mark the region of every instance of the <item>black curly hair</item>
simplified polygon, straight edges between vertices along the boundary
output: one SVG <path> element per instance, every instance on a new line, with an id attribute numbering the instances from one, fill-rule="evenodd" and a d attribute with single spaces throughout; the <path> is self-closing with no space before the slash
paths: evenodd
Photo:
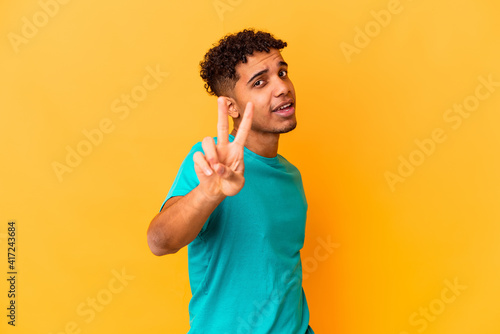
<path id="1" fill-rule="evenodd" d="M 287 43 L 275 37 L 269 33 L 252 29 L 246 29 L 235 34 L 226 35 L 205 54 L 204 59 L 200 63 L 201 68 L 200 75 L 205 82 L 204 86 L 209 94 L 218 96 L 227 95 L 234 89 L 235 85 L 239 78 L 235 68 L 238 63 L 247 63 L 247 56 L 252 55 L 254 51 L 260 52 L 264 51 L 268 52 L 272 49 L 280 50 L 287 46 Z"/>

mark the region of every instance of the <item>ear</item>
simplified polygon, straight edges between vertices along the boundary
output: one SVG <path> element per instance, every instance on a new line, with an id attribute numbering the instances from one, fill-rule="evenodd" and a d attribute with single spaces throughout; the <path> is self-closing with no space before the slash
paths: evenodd
<path id="1" fill-rule="evenodd" d="M 233 98 L 229 97 L 225 97 L 228 108 L 228 114 L 234 119 L 238 118 L 240 116 L 240 112 L 237 105 L 235 100 Z"/>

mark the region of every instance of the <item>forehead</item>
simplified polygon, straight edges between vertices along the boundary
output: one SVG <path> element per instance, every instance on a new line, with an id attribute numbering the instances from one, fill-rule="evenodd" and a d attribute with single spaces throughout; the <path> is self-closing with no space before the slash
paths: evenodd
<path id="1" fill-rule="evenodd" d="M 280 66 L 280 62 L 284 61 L 279 50 L 275 49 L 271 49 L 269 53 L 264 51 L 262 52 L 255 52 L 251 55 L 246 57 L 248 62 L 244 63 L 241 62 L 236 65 L 235 69 L 241 80 L 245 82 L 254 74 L 260 71 L 274 67 Z"/>

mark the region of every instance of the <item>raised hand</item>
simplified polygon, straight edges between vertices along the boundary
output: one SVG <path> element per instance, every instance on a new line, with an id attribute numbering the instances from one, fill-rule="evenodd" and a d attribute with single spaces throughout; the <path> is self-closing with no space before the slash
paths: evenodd
<path id="1" fill-rule="evenodd" d="M 203 138 L 202 145 L 205 155 L 200 152 L 196 152 L 193 157 L 195 166 L 195 170 L 200 181 L 200 186 L 206 195 L 211 197 L 228 196 L 234 196 L 241 190 L 245 182 L 244 175 L 244 146 L 251 127 L 253 112 L 253 104 L 250 102 L 247 103 L 243 117 L 237 129 L 237 133 L 233 142 L 229 142 L 228 137 L 229 124 L 228 123 L 228 107 L 224 97 L 218 97 L 218 139 L 216 145 L 212 137 Z"/>

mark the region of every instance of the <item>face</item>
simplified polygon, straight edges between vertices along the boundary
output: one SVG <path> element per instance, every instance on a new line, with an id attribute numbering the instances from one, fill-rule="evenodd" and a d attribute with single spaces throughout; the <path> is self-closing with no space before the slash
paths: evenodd
<path id="1" fill-rule="evenodd" d="M 236 111 L 235 115 L 240 117 L 235 118 L 235 126 L 238 125 L 247 102 L 251 101 L 254 105 L 254 113 L 252 125 L 252 131 L 262 133 L 271 133 L 276 134 L 289 132 L 296 127 L 295 107 L 296 101 L 294 87 L 288 75 L 288 66 L 281 56 L 279 50 L 271 49 L 270 53 L 264 52 L 254 52 L 252 56 L 247 56 L 247 62 L 238 64 L 235 68 L 239 78 L 233 90 L 232 106 L 230 106 L 230 110 Z"/>

